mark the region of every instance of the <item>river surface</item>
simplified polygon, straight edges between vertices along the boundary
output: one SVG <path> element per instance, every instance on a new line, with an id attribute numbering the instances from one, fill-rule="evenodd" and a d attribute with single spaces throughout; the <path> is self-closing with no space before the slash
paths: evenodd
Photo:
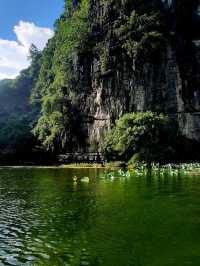
<path id="1" fill-rule="evenodd" d="M 89 169 L 0 169 L 0 265 L 39 265 L 97 266 L 182 266 L 187 265 L 200 266 L 200 176 L 166 176 L 158 177 L 132 176 L 128 179 L 102 179 L 105 170 Z M 77 181 L 77 183 L 72 181 L 73 176 L 90 178 L 90 182 Z"/>

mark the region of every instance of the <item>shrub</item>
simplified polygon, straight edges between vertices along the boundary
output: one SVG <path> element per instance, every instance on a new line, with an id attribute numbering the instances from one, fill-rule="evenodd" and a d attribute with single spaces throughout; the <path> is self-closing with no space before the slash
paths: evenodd
<path id="1" fill-rule="evenodd" d="M 123 116 L 116 122 L 116 126 L 107 134 L 103 148 L 104 154 L 108 160 L 126 160 L 124 161 L 134 160 L 146 163 L 149 168 L 153 163 L 163 163 L 171 159 L 175 154 L 174 144 L 177 134 L 177 128 L 176 123 L 167 116 L 163 114 L 157 114 L 149 111 L 142 113 L 130 113 Z"/>

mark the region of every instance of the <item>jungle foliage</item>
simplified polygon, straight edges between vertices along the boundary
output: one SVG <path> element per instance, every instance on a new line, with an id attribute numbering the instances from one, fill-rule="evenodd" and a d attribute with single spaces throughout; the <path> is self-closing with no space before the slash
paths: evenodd
<path id="1" fill-rule="evenodd" d="M 31 132 L 31 130 L 37 118 L 38 111 L 37 107 L 33 108 L 30 103 L 30 94 L 33 87 L 36 82 L 38 75 L 40 67 L 41 52 L 37 50 L 36 46 L 32 46 L 30 50 L 30 54 L 31 66 L 25 70 L 23 70 L 19 76 L 14 80 L 2 80 L 0 83 L 0 149 L 0 153 L 5 155 L 6 154 L 13 154 L 18 153 L 22 155 L 22 157 L 25 152 L 26 154 L 31 152 L 36 143 L 36 139 Z"/>
<path id="2" fill-rule="evenodd" d="M 153 163 L 164 163 L 172 159 L 175 155 L 175 145 L 178 134 L 176 123 L 167 116 L 163 114 L 159 114 L 155 113 L 148 111 L 150 112 L 138 113 L 131 113 L 123 115 L 117 122 L 116 120 L 116 126 L 110 131 L 106 137 L 103 149 L 106 156 L 108 160 L 122 160 L 136 162 L 145 162 L 149 167 Z"/>
<path id="3" fill-rule="evenodd" d="M 41 142 L 47 150 L 51 150 L 55 152 L 61 152 L 65 150 L 67 145 L 72 145 L 74 137 L 80 134 L 77 128 L 81 118 L 78 114 L 77 91 L 79 87 L 79 78 L 78 69 L 74 69 L 74 62 L 77 58 L 77 55 L 83 52 L 87 49 L 89 34 L 89 25 L 88 21 L 89 1 L 87 0 L 82 0 L 78 8 L 74 10 L 72 1 L 66 1 L 66 6 L 64 14 L 56 21 L 55 28 L 55 35 L 49 42 L 43 53 L 41 67 L 38 80 L 32 94 L 32 103 L 40 101 L 41 111 L 39 119 L 33 131 L 35 135 Z"/>
<path id="4" fill-rule="evenodd" d="M 105 9 L 101 14 L 101 20 L 92 17 L 90 0 L 75 1 L 71 0 L 65 0 L 65 8 L 63 13 L 55 23 L 55 35 L 48 43 L 42 52 L 38 51 L 33 45 L 31 49 L 31 66 L 27 69 L 22 71 L 18 78 L 14 80 L 0 81 L 0 147 L 1 153 L 8 152 L 15 152 L 27 149 L 33 150 L 39 146 L 55 154 L 78 149 L 80 142 L 85 140 L 85 133 L 82 126 L 85 118 L 80 106 L 80 96 L 87 87 L 84 83 L 91 71 L 85 63 L 91 56 L 100 61 L 100 76 L 113 68 L 120 67 L 121 60 L 127 60 L 134 69 L 146 62 L 154 63 L 162 54 L 166 47 L 165 32 L 165 23 L 157 0 L 105 0 Z M 130 160 L 133 156 L 139 160 L 148 162 L 168 160 L 162 156 L 174 154 L 173 137 L 168 131 L 175 132 L 169 118 L 164 115 L 148 112 L 137 114 L 127 114 L 118 121 L 116 127 L 108 135 L 104 148 L 106 156 L 110 158 Z M 106 26 L 112 24 L 111 28 Z"/>

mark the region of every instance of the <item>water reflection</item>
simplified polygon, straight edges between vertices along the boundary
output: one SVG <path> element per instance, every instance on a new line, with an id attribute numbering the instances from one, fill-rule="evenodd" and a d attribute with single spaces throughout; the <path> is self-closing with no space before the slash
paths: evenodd
<path id="1" fill-rule="evenodd" d="M 91 220 L 95 213 L 95 185 L 91 184 L 90 188 L 84 183 L 79 183 L 75 186 L 71 180 L 72 175 L 71 171 L 43 170 L 36 170 L 28 171 L 20 170 L 14 171 L 1 171 L 0 182 L 0 208 L 0 259 L 3 264 L 20 265 L 24 263 L 32 262 L 39 263 L 45 260 L 51 260 L 54 265 L 59 265 L 64 261 L 69 263 L 79 259 L 81 261 L 82 257 L 86 258 L 87 252 L 85 248 L 86 243 L 85 232 L 91 225 Z"/>
<path id="2" fill-rule="evenodd" d="M 87 265 L 118 266 L 131 265 L 138 266 L 193 265 L 198 266 L 200 262 L 199 254 L 200 250 L 200 177 L 185 176 L 179 175 L 175 176 L 132 176 L 128 179 L 109 180 L 100 178 L 105 175 L 102 170 L 84 169 L 27 169 L 6 170 L 0 170 L 0 265 L 70 265 L 74 266 Z M 89 177 L 89 182 L 81 182 L 82 177 Z M 73 176 L 77 176 L 77 182 L 73 182 Z"/>

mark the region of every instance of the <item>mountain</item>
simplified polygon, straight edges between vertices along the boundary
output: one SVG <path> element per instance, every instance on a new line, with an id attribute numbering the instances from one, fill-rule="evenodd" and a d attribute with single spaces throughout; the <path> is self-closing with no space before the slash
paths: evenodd
<path id="1" fill-rule="evenodd" d="M 36 50 L 33 46 L 31 52 L 32 62 L 31 66 L 27 69 L 22 71 L 18 78 L 14 80 L 4 80 L 0 81 L 0 154 L 4 157 L 10 156 L 13 154 L 18 154 L 18 159 L 21 158 L 21 159 L 26 158 L 28 154 L 32 153 L 32 150 L 36 143 L 36 139 L 31 132 L 36 121 L 39 110 L 31 105 L 30 98 L 32 88 L 33 88 L 38 76 L 40 67 L 39 60 L 40 56 L 40 52 Z"/>
<path id="2" fill-rule="evenodd" d="M 200 25 L 199 1 L 191 0 L 162 1 L 154 0 L 111 0 L 107 1 L 99 0 L 84 0 L 80 1 L 66 1 L 65 10 L 55 24 L 55 35 L 48 43 L 45 49 L 35 61 L 33 60 L 30 69 L 35 69 L 34 75 L 29 80 L 31 86 L 22 86 L 26 91 L 21 90 L 20 80 L 24 77 L 22 73 L 17 80 L 12 83 L 22 97 L 18 97 L 22 104 L 16 104 L 16 108 L 22 105 L 22 113 L 30 107 L 27 97 L 31 95 L 32 103 L 36 105 L 39 110 L 32 121 L 37 121 L 31 125 L 34 133 L 41 145 L 57 154 L 72 152 L 95 152 L 100 151 L 107 130 L 114 125 L 116 119 L 126 112 L 140 112 L 148 110 L 165 113 L 177 120 L 180 132 L 180 140 L 179 147 L 186 157 L 196 158 L 195 148 L 199 147 L 200 139 L 200 35 L 198 30 Z M 0 102 L 4 102 L 2 97 L 13 97 L 10 88 L 10 81 L 3 81 L 0 90 Z M 7 105 L 11 115 L 17 111 L 11 109 Z M 32 66 L 37 62 L 37 68 Z M 25 91 L 26 97 L 22 96 Z"/>

